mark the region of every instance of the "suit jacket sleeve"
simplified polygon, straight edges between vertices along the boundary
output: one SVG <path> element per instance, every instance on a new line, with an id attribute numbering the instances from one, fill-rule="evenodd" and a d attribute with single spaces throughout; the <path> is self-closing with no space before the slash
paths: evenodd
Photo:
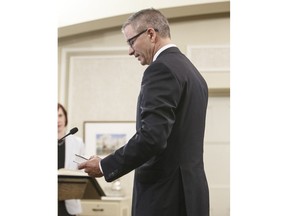
<path id="1" fill-rule="evenodd" d="M 181 87 L 178 81 L 164 64 L 159 62 L 154 62 L 145 70 L 142 81 L 140 94 L 138 99 L 136 127 L 137 130 L 135 134 L 128 142 L 128 143 L 105 158 L 101 160 L 101 165 L 106 181 L 110 182 L 122 176 L 143 164 L 156 155 L 161 153 L 167 147 L 167 138 L 168 138 L 175 121 L 175 112 L 181 96 Z"/>

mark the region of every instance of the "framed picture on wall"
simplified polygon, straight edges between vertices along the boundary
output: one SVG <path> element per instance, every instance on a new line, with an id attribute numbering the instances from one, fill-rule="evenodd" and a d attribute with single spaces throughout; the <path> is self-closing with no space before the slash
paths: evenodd
<path id="1" fill-rule="evenodd" d="M 128 140 L 135 134 L 136 130 L 135 122 L 131 121 L 118 121 L 114 122 L 110 121 L 84 121 L 84 131 L 85 155 L 93 155 L 98 154 L 96 155 L 103 156 L 108 155 L 127 143 Z"/>

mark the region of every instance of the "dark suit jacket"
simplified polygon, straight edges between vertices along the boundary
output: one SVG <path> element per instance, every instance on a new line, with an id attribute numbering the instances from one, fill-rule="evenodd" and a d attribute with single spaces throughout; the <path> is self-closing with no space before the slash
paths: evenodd
<path id="1" fill-rule="evenodd" d="M 127 144 L 102 160 L 101 164 L 106 181 L 112 181 L 135 169 L 132 210 L 132 216 L 209 216 L 209 192 L 203 164 L 203 145 L 208 94 L 207 84 L 196 68 L 192 64 L 175 46 L 163 51 L 153 63 L 147 67 L 143 75 L 137 108 L 136 133 Z"/>

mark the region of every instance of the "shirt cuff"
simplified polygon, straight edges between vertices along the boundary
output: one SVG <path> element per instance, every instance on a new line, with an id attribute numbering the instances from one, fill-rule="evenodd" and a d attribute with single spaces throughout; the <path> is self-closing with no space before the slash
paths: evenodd
<path id="1" fill-rule="evenodd" d="M 101 164 L 101 159 L 99 162 L 99 167 L 102 174 L 103 174 L 103 172 Z"/>

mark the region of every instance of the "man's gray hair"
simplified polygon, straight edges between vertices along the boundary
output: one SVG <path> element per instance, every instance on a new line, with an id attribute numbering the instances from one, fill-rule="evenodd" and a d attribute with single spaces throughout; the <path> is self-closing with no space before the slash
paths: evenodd
<path id="1" fill-rule="evenodd" d="M 171 38 L 170 31 L 169 23 L 166 17 L 159 11 L 155 9 L 151 8 L 147 9 L 144 9 L 133 14 L 132 14 L 122 26 L 122 32 L 123 32 L 126 26 L 131 25 L 134 30 L 138 32 L 144 31 L 144 30 L 148 28 L 152 28 L 158 31 L 160 36 L 160 37 L 167 38 L 167 37 Z"/>

